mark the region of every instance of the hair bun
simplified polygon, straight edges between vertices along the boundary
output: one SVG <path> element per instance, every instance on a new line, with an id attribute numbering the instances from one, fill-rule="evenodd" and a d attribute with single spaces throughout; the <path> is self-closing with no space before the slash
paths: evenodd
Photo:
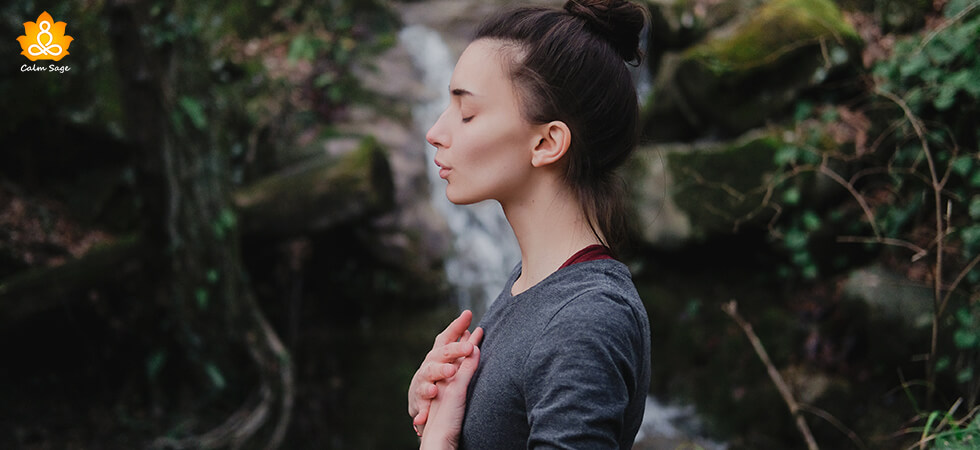
<path id="1" fill-rule="evenodd" d="M 639 49 L 640 36 L 645 20 L 645 15 L 642 7 L 625 0 L 568 0 L 564 6 L 565 10 L 571 14 L 586 20 L 592 30 L 607 40 L 622 58 L 627 62 L 639 61 L 643 52 Z"/>

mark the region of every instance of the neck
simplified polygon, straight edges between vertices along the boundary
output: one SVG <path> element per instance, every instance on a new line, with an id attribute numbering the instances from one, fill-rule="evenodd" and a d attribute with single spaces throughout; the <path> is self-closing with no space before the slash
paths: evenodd
<path id="1" fill-rule="evenodd" d="M 516 236 L 521 252 L 522 271 L 512 288 L 512 295 L 519 294 L 541 281 L 559 268 L 566 260 L 585 247 L 600 243 L 587 222 L 585 215 L 575 197 L 570 191 L 555 180 L 514 202 L 501 202 L 505 214 Z"/>

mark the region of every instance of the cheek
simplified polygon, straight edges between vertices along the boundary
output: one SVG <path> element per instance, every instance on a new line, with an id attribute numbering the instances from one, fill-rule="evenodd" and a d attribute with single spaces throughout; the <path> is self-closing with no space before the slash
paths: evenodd
<path id="1" fill-rule="evenodd" d="M 528 141 L 527 130 L 508 120 L 497 120 L 493 117 L 488 117 L 481 123 L 475 124 L 467 130 L 467 159 L 485 165 L 489 165 L 497 168 L 520 165 L 525 152 L 528 164 L 530 160 L 529 148 L 525 149 Z"/>

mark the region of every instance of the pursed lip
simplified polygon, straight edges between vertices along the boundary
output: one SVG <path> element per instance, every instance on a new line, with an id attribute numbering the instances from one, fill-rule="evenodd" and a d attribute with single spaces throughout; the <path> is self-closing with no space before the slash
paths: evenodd
<path id="1" fill-rule="evenodd" d="M 440 178 L 447 179 L 448 175 L 451 170 L 451 168 L 446 166 L 447 165 L 440 163 L 438 160 L 434 160 L 435 164 L 440 168 L 439 173 Z"/>

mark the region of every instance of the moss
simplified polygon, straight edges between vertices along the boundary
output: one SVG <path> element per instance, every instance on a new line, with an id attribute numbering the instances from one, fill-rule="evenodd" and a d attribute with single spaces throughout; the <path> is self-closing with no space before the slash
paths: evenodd
<path id="1" fill-rule="evenodd" d="M 832 40 L 845 47 L 861 41 L 853 27 L 844 21 L 839 10 L 830 0 L 775 0 L 760 7 L 755 16 L 742 26 L 736 34 L 729 38 L 717 38 L 691 48 L 686 56 L 700 61 L 718 75 L 734 71 L 744 71 L 769 63 L 805 45 L 816 44 L 822 40 Z"/>
<path id="2" fill-rule="evenodd" d="M 363 138 L 358 148 L 336 160 L 319 157 L 300 164 L 296 168 L 268 177 L 235 193 L 235 203 L 241 209 L 247 229 L 253 231 L 263 230 L 267 228 L 294 230 L 297 226 L 301 228 L 321 229 L 388 209 L 393 203 L 393 183 L 385 152 L 374 138 Z"/>
<path id="3" fill-rule="evenodd" d="M 668 156 L 668 166 L 676 183 L 672 196 L 677 205 L 688 214 L 695 229 L 696 237 L 703 238 L 714 233 L 731 233 L 738 222 L 761 206 L 768 175 L 776 170 L 774 155 L 783 142 L 771 134 L 749 138 L 726 147 L 702 149 L 684 153 L 673 153 Z"/>

